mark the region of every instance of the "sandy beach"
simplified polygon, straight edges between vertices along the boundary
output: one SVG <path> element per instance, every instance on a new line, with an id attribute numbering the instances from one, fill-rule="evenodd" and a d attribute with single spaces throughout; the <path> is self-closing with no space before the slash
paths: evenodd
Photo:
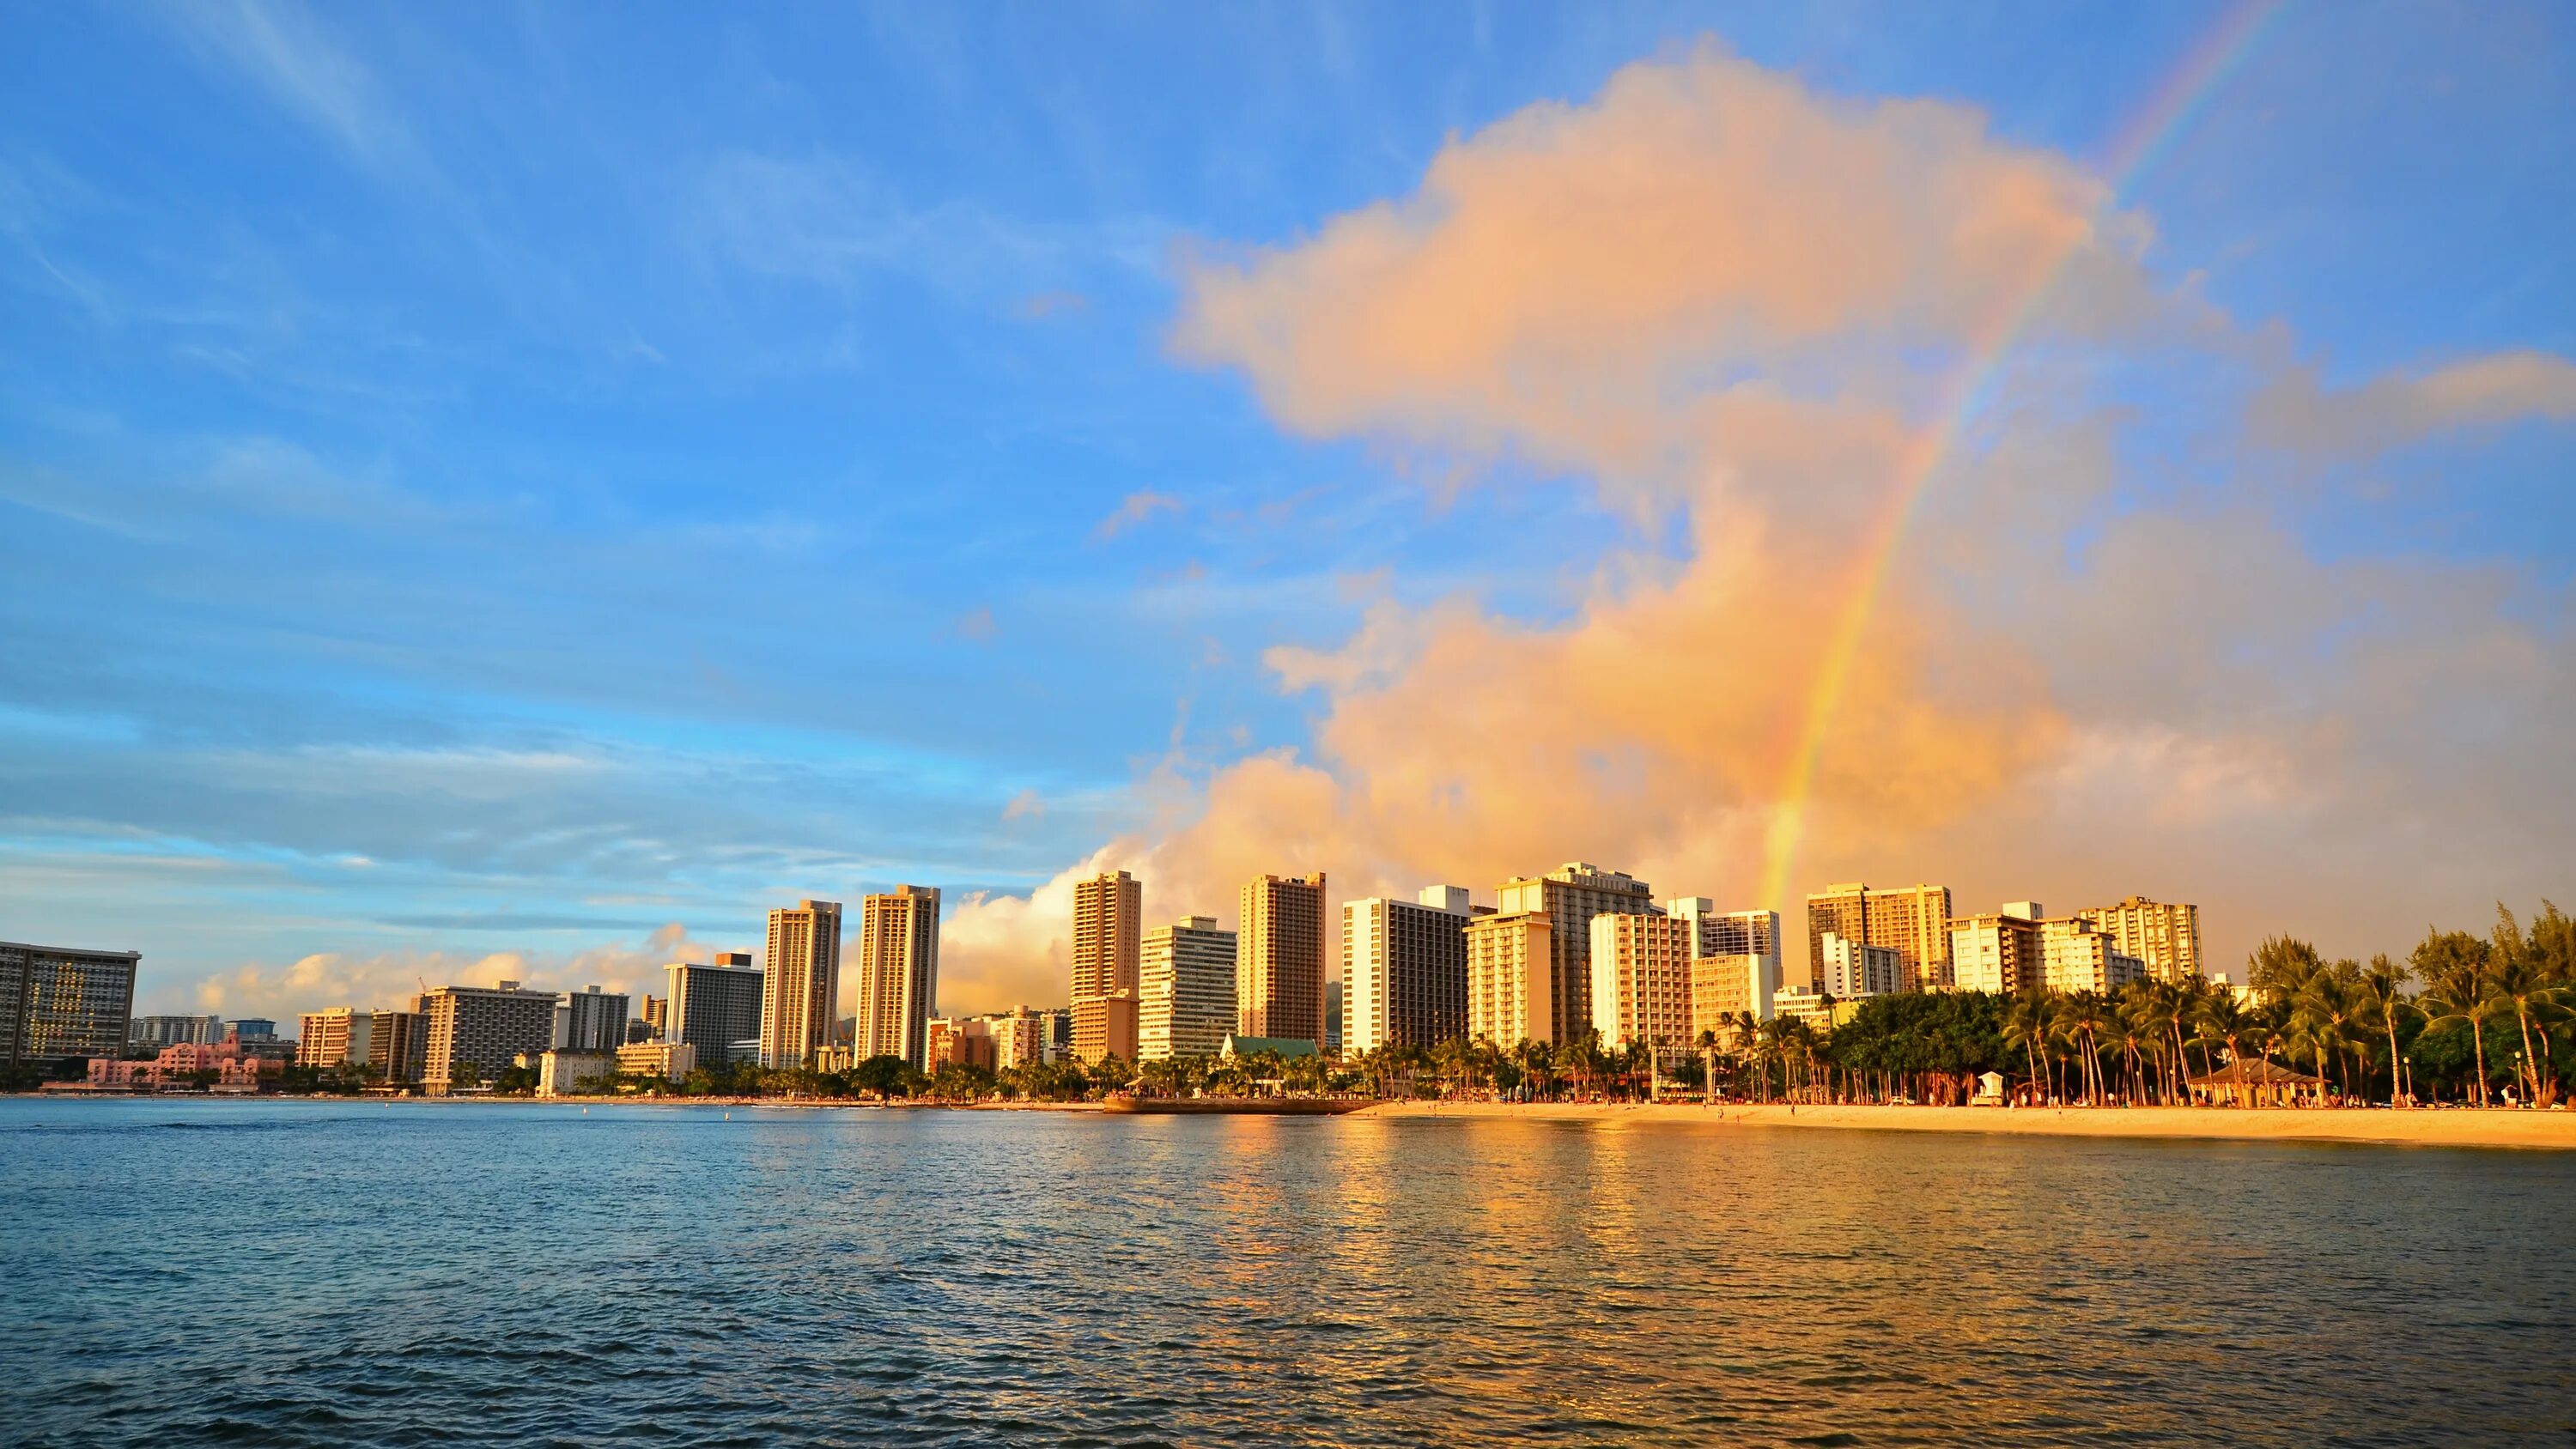
<path id="1" fill-rule="evenodd" d="M 1639 1123 L 1689 1123 L 1713 1130 L 1778 1127 L 2067 1136 L 2312 1141 L 2485 1148 L 2576 1149 L 2576 1111 L 2452 1110 L 2320 1110 L 2195 1108 L 2022 1108 L 1734 1105 L 1538 1104 L 1391 1102 L 1368 1108 L 1360 1116 L 1463 1117 Z"/>

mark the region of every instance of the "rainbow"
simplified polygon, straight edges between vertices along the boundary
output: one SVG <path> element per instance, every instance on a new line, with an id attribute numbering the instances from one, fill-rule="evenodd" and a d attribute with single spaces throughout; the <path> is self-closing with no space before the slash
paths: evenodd
<path id="1" fill-rule="evenodd" d="M 1761 901 L 1786 903 L 1824 738 L 1848 685 L 1853 664 L 1900 545 L 1928 481 L 1949 456 L 2004 362 L 2092 229 L 2087 228 L 2003 297 L 1987 321 L 1972 333 L 1961 364 L 1937 396 L 1934 426 L 1918 434 L 1901 459 L 1890 496 L 1868 539 L 1858 580 L 1837 616 L 1807 697 L 1804 718 L 1789 753 L 1766 836 Z M 2162 157 L 2226 80 L 2253 51 L 2284 0 L 2243 0 L 2229 9 L 2161 84 L 2130 123 L 2117 132 L 2098 170 L 2108 180 L 2098 207 L 2105 212 Z"/>

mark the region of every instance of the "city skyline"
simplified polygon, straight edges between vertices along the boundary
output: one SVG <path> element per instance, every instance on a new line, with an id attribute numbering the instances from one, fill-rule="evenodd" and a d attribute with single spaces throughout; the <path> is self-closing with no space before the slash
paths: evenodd
<path id="1" fill-rule="evenodd" d="M 668 962 L 757 945 L 768 909 L 938 886 L 940 1012 L 1061 999 L 1075 882 L 1132 870 L 1145 922 L 1230 914 L 1245 879 L 1327 871 L 1327 908 L 1587 859 L 1782 919 L 1793 982 L 1810 938 L 1797 897 L 1835 882 L 1943 882 L 1962 916 L 2005 902 L 2195 901 L 2207 916 L 2198 965 L 2230 974 L 2274 931 L 2350 956 L 2553 888 L 2575 846 L 2571 570 L 2576 287 L 2550 241 L 2576 227 L 2576 139 L 2562 126 L 2566 13 L 2186 4 L 2132 14 L 1629 6 L 1271 22 L 1170 12 L 1085 26 L 1065 17 L 680 17 L 651 34 L 572 7 L 524 30 L 251 0 L 237 11 L 25 12 L 21 85 L 0 101 L 1 512 L 8 541 L 0 877 L 11 939 L 142 952 L 135 1016 L 271 1016 L 400 1002 L 422 982 L 650 992 Z M 2144 961 L 2163 925 L 2113 916 L 2089 950 Z M 1560 960 L 1552 1013 L 1590 1013 Z"/>

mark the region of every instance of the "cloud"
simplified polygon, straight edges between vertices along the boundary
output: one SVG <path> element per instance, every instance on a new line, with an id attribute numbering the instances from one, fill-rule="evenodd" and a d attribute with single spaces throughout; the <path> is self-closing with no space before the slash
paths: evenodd
<path id="1" fill-rule="evenodd" d="M 1035 789 L 1026 789 L 1017 794 L 1006 804 L 1002 814 L 1005 820 L 1024 818 L 1042 818 L 1046 812 L 1046 803 Z"/>
<path id="2" fill-rule="evenodd" d="M 343 1005 L 364 1008 L 406 1006 L 423 988 L 453 985 L 490 986 L 507 979 L 536 990 L 571 991 L 597 985 L 604 991 L 628 994 L 630 1015 L 640 1017 L 643 995 L 663 993 L 662 966 L 677 960 L 711 961 L 713 948 L 692 940 L 683 924 L 670 921 L 638 940 L 612 942 L 569 953 L 553 954 L 514 950 L 475 954 L 439 950 L 386 952 L 360 957 L 318 952 L 281 965 L 251 963 L 201 979 L 194 992 L 198 1009 L 228 1017 L 265 1016 L 290 1024 L 299 1013 Z"/>
<path id="3" fill-rule="evenodd" d="M 2576 422 L 2576 362 L 2553 354 L 2524 350 L 2486 355 L 2411 373 L 2383 375 L 2349 390 L 2325 391 L 2313 366 L 2291 369 L 2255 399 L 2250 412 L 2253 435 L 2267 445 L 2324 453 L 2372 454 L 2449 431 L 2489 428 L 2528 419 Z"/>
<path id="4" fill-rule="evenodd" d="M 317 16 L 299 5 L 249 0 L 228 4 L 180 5 L 165 11 L 200 55 L 218 61 L 265 93 L 269 99 L 345 153 L 358 166 L 388 180 L 423 180 L 435 175 L 428 158 L 371 70 Z"/>
<path id="5" fill-rule="evenodd" d="M 1138 491 L 1125 496 L 1118 507 L 1100 522 L 1094 530 L 1095 539 L 1108 540 L 1149 521 L 1158 513 L 1179 514 L 1184 506 L 1180 500 L 1172 496 L 1151 491 Z"/>
<path id="6" fill-rule="evenodd" d="M 1637 871 L 1664 889 L 1798 913 L 1797 895 L 1831 878 L 1948 882 L 1962 905 L 2031 895 L 2066 908 L 2136 892 L 2202 902 L 2214 961 L 2283 927 L 2398 946 L 2447 900 L 2537 889 L 2539 862 L 2576 854 L 2576 829 L 2515 784 L 2576 774 L 2576 748 L 2560 741 L 2572 670 L 2566 602 L 2503 573 L 2425 559 L 2378 567 L 2325 565 L 2275 516 L 2260 454 L 2217 456 L 2218 500 L 2133 476 L 2128 400 L 2086 380 L 2197 352 L 2185 370 L 2232 377 L 2263 350 L 2143 265 L 2152 230 L 2071 159 L 1998 140 L 1974 110 L 1936 101 L 1852 102 L 1710 49 L 1619 71 L 1589 103 L 1536 105 L 1443 147 L 1414 192 L 1328 220 L 1307 240 L 1192 257 L 1171 344 L 1186 361 L 1238 370 L 1283 428 L 1392 449 L 1403 472 L 1505 488 L 1504 460 L 1582 479 L 1635 535 L 1576 570 L 1564 605 L 1531 618 L 1462 592 L 1421 602 L 1392 587 L 1340 644 L 1277 646 L 1265 656 L 1284 689 L 1314 697 L 1313 745 L 1206 766 L 1166 758 L 1139 787 L 1156 818 L 1100 852 L 1144 876 L 1151 914 L 1228 913 L 1236 883 L 1255 872 L 1327 869 L 1341 898 L 1444 880 L 1477 887 L 1578 857 Z M 2563 363 L 2524 355 L 2391 382 L 2377 401 L 2418 429 L 2562 410 Z M 968 912 L 982 957 L 1031 972 L 1058 946 L 1068 874 L 1030 900 L 980 899 Z M 2002 338 L 2060 364 L 1995 373 L 1981 409 L 1952 435 L 1947 399 Z M 1783 900 L 1755 900 L 1782 820 L 1805 824 Z M 2358 404 L 2327 397 L 2286 415 L 2348 428 Z M 1856 600 L 1870 600 L 1840 679 L 1827 677 Z M 1811 782 L 1789 767 L 1820 720 Z"/>

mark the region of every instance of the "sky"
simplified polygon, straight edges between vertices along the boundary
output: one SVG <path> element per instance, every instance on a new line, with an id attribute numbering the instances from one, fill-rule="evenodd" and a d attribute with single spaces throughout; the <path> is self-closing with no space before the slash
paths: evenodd
<path id="1" fill-rule="evenodd" d="M 7 4 L 0 114 L 0 938 L 142 951 L 137 1010 L 279 1016 L 461 981 L 656 990 L 661 962 L 757 945 L 770 906 L 922 883 L 944 891 L 942 1011 L 1061 1001 L 1071 878 L 1113 866 L 1144 876 L 1148 918 L 1231 914 L 1247 875 L 1328 871 L 1335 898 L 1500 880 L 1579 858 L 1792 921 L 1825 883 L 1948 884 L 1960 910 L 2191 899 L 2218 965 L 2278 931 L 2357 957 L 2576 893 L 2576 633 L 2576 12 L 2561 4 L 409 6 Z"/>

